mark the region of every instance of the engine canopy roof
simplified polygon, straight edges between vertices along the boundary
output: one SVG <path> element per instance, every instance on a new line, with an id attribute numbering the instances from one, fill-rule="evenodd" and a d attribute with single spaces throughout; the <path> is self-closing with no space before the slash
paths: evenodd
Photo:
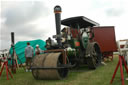
<path id="1" fill-rule="evenodd" d="M 78 17 L 73 17 L 62 20 L 61 19 L 61 24 L 64 25 L 74 28 L 78 28 L 79 25 L 79 28 L 85 28 L 90 26 L 91 27 L 95 26 L 99 26 L 99 23 L 98 23 L 83 16 L 76 16 Z"/>

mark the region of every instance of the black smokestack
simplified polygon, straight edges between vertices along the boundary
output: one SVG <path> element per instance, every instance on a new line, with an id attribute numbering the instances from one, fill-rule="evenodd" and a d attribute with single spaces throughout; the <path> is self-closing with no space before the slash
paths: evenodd
<path id="1" fill-rule="evenodd" d="M 61 46 L 62 45 L 61 42 L 61 32 L 60 34 L 61 26 L 61 7 L 57 5 L 57 6 L 54 7 L 55 18 L 56 24 L 56 29 L 57 41 L 58 45 Z"/>
<path id="2" fill-rule="evenodd" d="M 14 41 L 14 32 L 11 32 L 11 42 L 13 46 L 15 42 Z"/>

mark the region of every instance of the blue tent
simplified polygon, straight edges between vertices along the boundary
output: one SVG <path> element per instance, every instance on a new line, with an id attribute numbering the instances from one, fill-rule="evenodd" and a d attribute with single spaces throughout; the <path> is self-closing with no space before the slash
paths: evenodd
<path id="1" fill-rule="evenodd" d="M 15 44 L 15 50 L 16 54 L 18 57 L 19 58 L 18 61 L 19 65 L 22 61 L 22 63 L 25 63 L 26 60 L 25 55 L 25 49 L 27 46 L 27 42 L 30 42 L 30 44 L 34 49 L 34 56 L 35 54 L 35 49 L 37 44 L 38 44 L 41 50 L 46 50 L 45 45 L 46 45 L 45 41 L 38 39 L 37 40 L 27 41 L 20 41 Z M 13 51 L 12 47 L 11 49 L 10 47 L 10 53 L 12 56 Z M 20 61 L 19 62 L 19 60 L 20 60 Z"/>

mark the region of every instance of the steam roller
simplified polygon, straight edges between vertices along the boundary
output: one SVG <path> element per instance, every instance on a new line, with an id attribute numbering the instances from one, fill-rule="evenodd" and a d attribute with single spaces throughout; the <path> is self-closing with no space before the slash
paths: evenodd
<path id="1" fill-rule="evenodd" d="M 93 37 L 93 32 L 91 27 L 96 26 L 100 25 L 99 24 L 87 18 L 82 16 L 69 18 L 67 19 L 61 20 L 60 13 L 61 15 L 61 7 L 59 6 L 55 6 L 54 11 L 55 15 L 56 29 L 56 35 L 53 36 L 57 42 L 55 42 L 49 37 L 46 41 L 46 46 L 45 46 L 47 50 L 45 50 L 43 54 L 36 55 L 33 60 L 32 63 L 31 70 L 32 68 L 32 74 L 35 79 L 59 79 L 57 80 L 62 79 L 67 77 L 69 68 L 77 67 L 77 68 L 81 65 L 87 64 L 89 69 L 96 69 L 96 67 L 101 63 L 101 59 L 102 53 L 101 55 L 100 47 L 96 41 L 92 40 L 94 36 Z M 61 30 L 61 24 L 68 26 Z"/>

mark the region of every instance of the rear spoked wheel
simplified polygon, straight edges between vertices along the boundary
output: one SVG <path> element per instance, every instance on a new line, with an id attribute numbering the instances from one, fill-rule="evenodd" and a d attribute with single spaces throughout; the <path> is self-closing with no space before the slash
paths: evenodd
<path id="1" fill-rule="evenodd" d="M 101 64 L 101 56 L 102 56 L 99 45 L 96 43 L 91 43 L 88 48 L 90 48 L 86 50 L 90 50 L 87 52 L 89 52 L 89 56 L 87 58 L 87 63 L 89 68 L 92 69 L 97 69 L 95 68 Z"/>

